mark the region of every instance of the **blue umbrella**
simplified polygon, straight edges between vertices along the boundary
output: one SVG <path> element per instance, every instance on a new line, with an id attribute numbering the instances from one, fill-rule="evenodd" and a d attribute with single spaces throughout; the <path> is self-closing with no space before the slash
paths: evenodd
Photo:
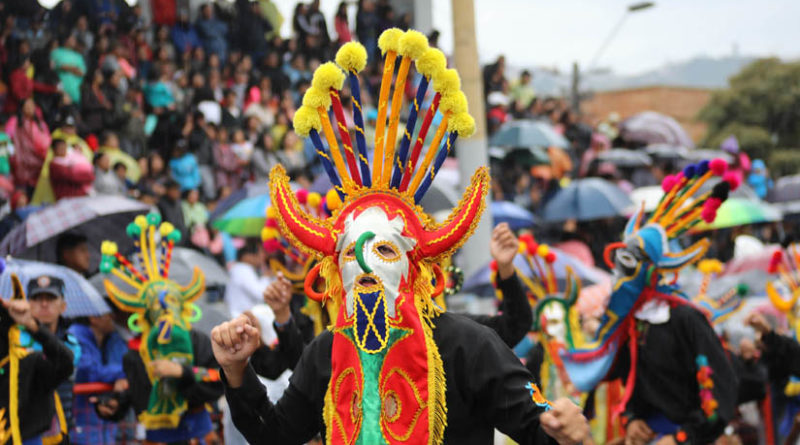
<path id="1" fill-rule="evenodd" d="M 559 191 L 544 207 L 543 216 L 544 220 L 551 222 L 564 221 L 570 219 L 581 221 L 593 220 L 623 215 L 633 204 L 625 192 L 613 183 L 599 178 L 587 178 L 573 181 L 569 186 Z"/>
<path id="2" fill-rule="evenodd" d="M 570 145 L 566 138 L 555 131 L 551 125 L 545 122 L 529 120 L 517 120 L 505 124 L 494 134 L 490 140 L 490 145 L 501 147 L 549 147 L 553 146 L 567 149 Z"/>
<path id="3" fill-rule="evenodd" d="M 553 265 L 559 290 L 564 288 L 566 279 L 566 269 L 568 265 L 581 280 L 581 285 L 585 287 L 609 279 L 607 273 L 599 269 L 588 266 L 583 263 L 579 260 L 559 249 L 550 246 L 550 250 L 556 253 L 557 257 Z M 481 296 L 490 297 L 495 295 L 495 291 L 491 283 L 491 271 L 488 264 L 476 272 L 465 281 L 461 292 Z M 535 275 L 522 255 L 517 255 L 514 260 L 514 265 L 520 273 L 524 274 L 529 277 Z"/>
<path id="4" fill-rule="evenodd" d="M 271 202 L 267 193 L 249 197 L 240 201 L 212 223 L 213 227 L 235 236 L 245 236 L 254 237 L 259 236 L 266 220 L 266 209 Z"/>
<path id="5" fill-rule="evenodd" d="M 248 183 L 241 188 L 237 190 L 221 201 L 218 204 L 210 216 L 210 220 L 214 221 L 223 215 L 238 203 L 247 198 L 259 195 L 265 195 L 269 193 L 268 187 L 266 183 L 262 184 Z"/>
<path id="6" fill-rule="evenodd" d="M 531 212 L 512 202 L 506 201 L 493 201 L 490 205 L 490 209 L 495 225 L 505 222 L 508 223 L 512 230 L 516 230 L 530 227 L 536 224 L 535 216 Z"/>
<path id="7" fill-rule="evenodd" d="M 96 316 L 108 313 L 112 310 L 97 290 L 82 276 L 71 269 L 53 264 L 16 259 L 10 259 L 6 264 L 6 268 L 0 276 L 0 296 L 7 299 L 12 295 L 11 274 L 16 273 L 20 279 L 24 289 L 26 289 L 30 280 L 45 275 L 61 279 L 65 285 L 64 295 L 66 302 L 66 310 L 63 317 L 70 318 L 88 316 Z"/>

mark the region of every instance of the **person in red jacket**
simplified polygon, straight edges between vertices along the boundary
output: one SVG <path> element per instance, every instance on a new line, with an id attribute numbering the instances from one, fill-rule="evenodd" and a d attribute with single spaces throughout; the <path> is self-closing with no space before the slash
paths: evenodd
<path id="1" fill-rule="evenodd" d="M 64 139 L 55 139 L 53 142 L 53 150 L 54 156 L 49 166 L 50 179 L 56 199 L 85 196 L 91 192 L 95 177 L 92 165 L 80 151 L 70 148 Z"/>
<path id="2" fill-rule="evenodd" d="M 57 86 L 39 82 L 34 80 L 28 76 L 28 72 L 31 66 L 30 60 L 26 56 L 19 64 L 9 75 L 9 94 L 3 111 L 9 115 L 16 113 L 21 103 L 27 99 L 32 97 L 34 92 L 48 94 L 53 94 L 58 91 Z"/>
<path id="3" fill-rule="evenodd" d="M 15 185 L 25 188 L 27 195 L 31 195 L 37 182 L 51 142 L 50 132 L 32 98 L 28 98 L 23 102 L 20 110 L 6 124 L 6 133 L 13 142 L 15 149 L 12 165 L 12 169 Z"/>

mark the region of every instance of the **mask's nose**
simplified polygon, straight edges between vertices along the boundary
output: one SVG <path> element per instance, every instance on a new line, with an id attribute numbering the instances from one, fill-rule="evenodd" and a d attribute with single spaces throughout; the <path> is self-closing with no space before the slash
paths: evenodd
<path id="1" fill-rule="evenodd" d="M 366 273 L 372 273 L 372 268 L 367 264 L 364 253 L 364 249 L 366 248 L 366 243 L 370 240 L 376 236 L 372 231 L 367 231 L 362 234 L 357 240 L 354 247 L 354 253 L 357 261 L 361 269 Z"/>

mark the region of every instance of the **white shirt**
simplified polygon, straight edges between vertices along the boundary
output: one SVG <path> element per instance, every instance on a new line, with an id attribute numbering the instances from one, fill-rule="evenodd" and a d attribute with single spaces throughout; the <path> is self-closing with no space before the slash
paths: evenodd
<path id="1" fill-rule="evenodd" d="M 227 305 L 231 317 L 235 318 L 256 305 L 264 303 L 263 296 L 263 291 L 273 279 L 266 277 L 259 277 L 255 268 L 247 263 L 240 262 L 236 262 L 231 265 L 229 272 L 229 280 L 226 289 L 224 299 Z"/>

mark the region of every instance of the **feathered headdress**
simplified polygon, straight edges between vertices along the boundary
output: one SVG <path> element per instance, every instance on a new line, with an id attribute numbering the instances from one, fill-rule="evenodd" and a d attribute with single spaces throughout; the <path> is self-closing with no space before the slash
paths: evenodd
<path id="1" fill-rule="evenodd" d="M 607 246 L 604 256 L 607 264 L 619 273 L 593 346 L 570 351 L 563 357 L 573 383 L 582 391 L 589 391 L 603 378 L 610 368 L 620 345 L 635 336 L 633 314 L 646 302 L 656 298 L 672 305 L 685 304 L 689 302 L 674 286 L 679 270 L 700 260 L 710 245 L 709 240 L 704 238 L 685 249 L 676 249 L 674 240 L 696 226 L 702 221 L 713 222 L 719 208 L 739 184 L 737 175 L 727 173 L 727 163 L 720 158 L 687 165 L 679 174 L 667 176 L 661 184 L 665 193 L 651 216 L 646 221 L 643 206 L 630 218 L 624 230 L 623 241 Z M 624 400 L 631 396 L 635 374 L 632 370 L 628 378 Z M 722 178 L 709 192 L 699 193 L 703 185 L 714 178 Z"/>
<path id="2" fill-rule="evenodd" d="M 448 257 L 465 242 L 479 221 L 488 187 L 488 170 L 479 168 L 460 203 L 445 222 L 437 225 L 418 205 L 459 136 L 470 136 L 475 128 L 456 72 L 446 68 L 446 59 L 439 49 L 430 48 L 423 33 L 390 29 L 381 34 L 378 43 L 385 60 L 379 96 L 373 158 L 370 163 L 364 129 L 363 106 L 358 77 L 368 62 L 365 47 L 353 41 L 342 46 L 336 56 L 336 63 L 324 63 L 315 71 L 311 85 L 294 117 L 295 132 L 310 139 L 334 188 L 325 201 L 333 216 L 324 219 L 302 205 L 290 188 L 283 167 L 275 167 L 270 176 L 270 192 L 280 232 L 298 249 L 321 261 L 308 272 L 306 284 L 324 278 L 325 292 L 309 292 L 309 297 L 332 300 L 342 308 L 333 327 L 332 373 L 324 409 L 329 444 L 351 443 L 361 437 L 381 437 L 388 443 L 441 443 L 446 422 L 444 378 L 440 355 L 432 336 L 431 323 L 439 310 L 430 300 L 444 290 L 444 276 L 436 263 Z M 409 105 L 406 125 L 399 123 L 408 75 L 413 63 L 420 76 L 414 99 Z M 354 138 L 350 134 L 340 98 L 344 84 L 348 83 L 353 104 Z M 385 281 L 373 267 L 383 268 L 392 282 L 399 280 L 398 298 L 386 294 Z M 363 282 L 346 281 L 341 271 L 357 269 Z M 431 83 L 433 90 L 429 108 L 421 111 Z M 429 131 L 435 132 L 432 141 L 425 151 L 424 142 Z M 436 113 L 443 115 L 437 127 L 433 124 Z M 401 342 L 395 336 L 407 331 Z M 384 406 L 389 411 L 375 413 Z"/>
<path id="3" fill-rule="evenodd" d="M 113 274 L 134 292 L 125 292 L 107 278 L 104 283 L 107 294 L 118 307 L 127 312 L 133 312 L 128 321 L 131 330 L 142 334 L 139 351 L 153 386 L 147 409 L 138 417 L 148 430 L 178 427 L 181 417 L 188 407 L 187 401 L 174 388 L 152 375 L 149 364 L 152 360 L 165 359 L 191 366 L 193 359 L 193 349 L 189 333 L 192 324 L 202 317 L 201 309 L 193 302 L 203 294 L 205 289 L 204 275 L 198 267 L 194 268 L 192 281 L 187 286 L 181 286 L 169 279 L 172 252 L 175 245 L 181 238 L 181 233 L 169 222 L 162 222 L 159 214 L 151 213 L 146 216 L 140 215 L 126 227 L 126 234 L 133 239 L 138 251 L 128 259 L 119 252 L 116 243 L 104 241 L 101 246 L 102 259 L 100 265 L 100 272 Z"/>

